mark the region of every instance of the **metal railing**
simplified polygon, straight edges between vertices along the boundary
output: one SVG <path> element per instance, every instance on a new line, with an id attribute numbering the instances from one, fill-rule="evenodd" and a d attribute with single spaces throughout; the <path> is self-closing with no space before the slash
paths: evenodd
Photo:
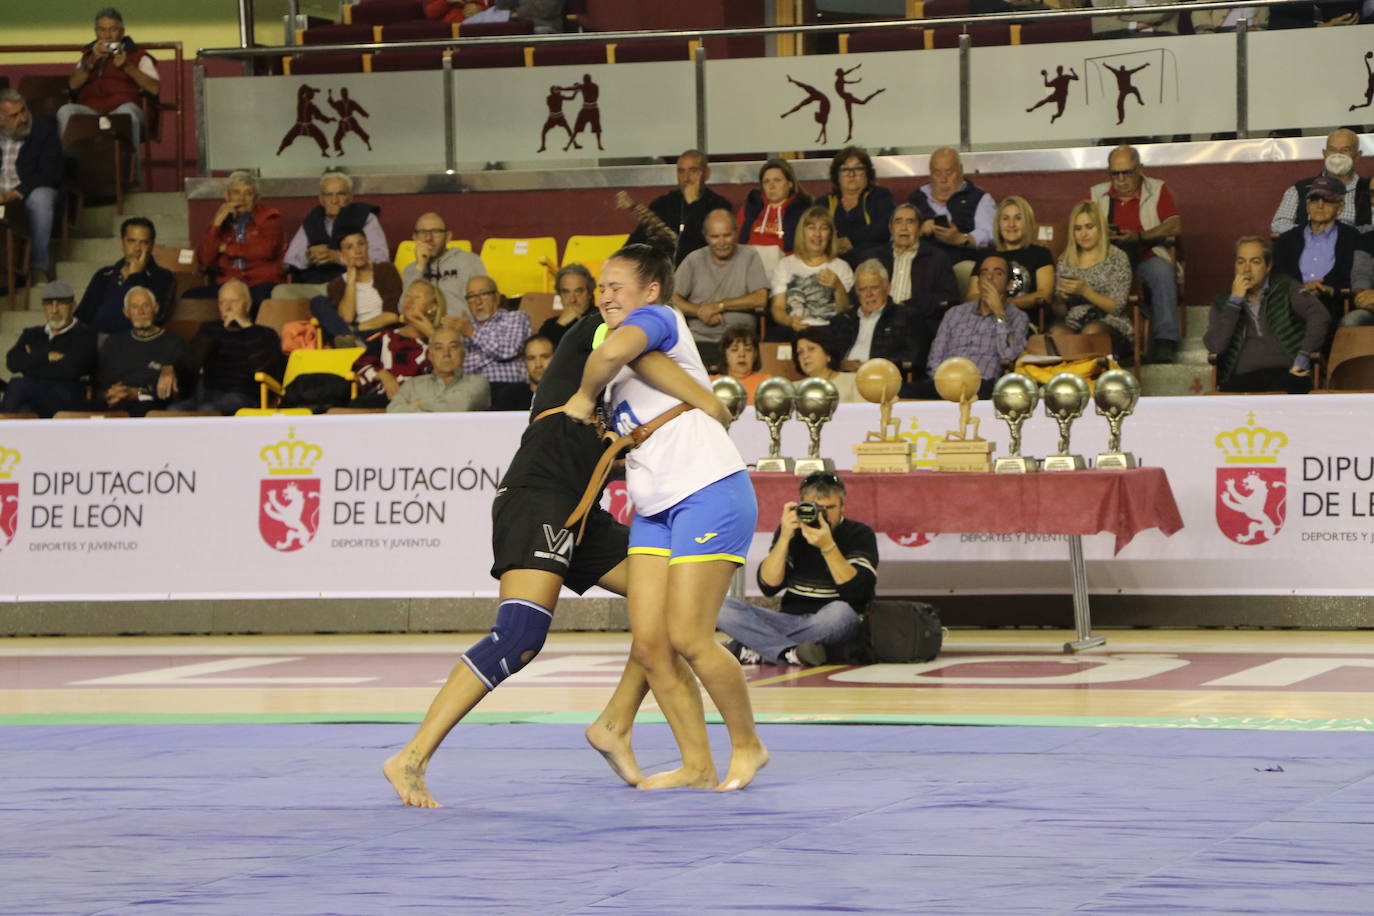
<path id="1" fill-rule="evenodd" d="M 138 42 L 137 47 L 143 51 L 169 50 L 173 52 L 171 63 L 174 67 L 171 98 L 164 100 L 161 86 L 155 101 L 160 112 L 171 112 L 175 134 L 175 154 L 176 188 L 181 191 L 184 175 L 185 146 L 184 125 L 185 74 L 183 46 L 181 42 Z M 0 45 L 0 54 L 65 53 L 80 54 L 85 50 L 86 44 L 54 44 L 50 45 Z M 145 130 L 144 137 L 148 144 L 152 142 L 151 134 Z M 160 135 L 165 133 L 166 127 L 160 124 Z"/>

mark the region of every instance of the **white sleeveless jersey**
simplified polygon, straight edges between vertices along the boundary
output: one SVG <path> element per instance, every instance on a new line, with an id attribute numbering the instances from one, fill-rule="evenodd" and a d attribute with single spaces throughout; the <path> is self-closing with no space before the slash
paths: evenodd
<path id="1" fill-rule="evenodd" d="M 627 489 L 639 515 L 655 515 L 708 485 L 746 468 L 745 464 L 726 430 L 715 420 L 698 409 L 681 414 L 652 434 L 645 443 L 627 453 Z M 675 308 L 653 304 L 634 310 L 620 326 L 632 324 L 644 331 L 649 341 L 645 352 L 659 349 L 705 388 L 710 388 L 709 377 L 683 317 Z M 650 385 L 628 366 L 622 369 L 607 387 L 606 396 L 618 434 L 625 435 L 682 402 Z"/>

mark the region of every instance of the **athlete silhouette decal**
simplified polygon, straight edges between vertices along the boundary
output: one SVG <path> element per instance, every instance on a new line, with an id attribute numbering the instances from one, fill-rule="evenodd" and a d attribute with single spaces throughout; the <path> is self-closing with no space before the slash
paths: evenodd
<path id="1" fill-rule="evenodd" d="M 819 128 L 815 143 L 828 143 L 828 121 L 832 106 L 830 98 L 814 86 L 788 75 L 787 80 L 807 94 L 800 102 L 778 117 L 784 118 L 812 104 L 817 105 L 814 118 Z M 843 142 L 848 143 L 853 137 L 854 129 L 853 106 L 867 104 L 875 97 L 885 91 L 886 87 L 880 88 L 861 98 L 852 94 L 848 88 L 861 82 L 863 78 L 848 79 L 849 75 L 862 68 L 862 63 L 848 69 L 835 68 L 835 95 L 843 103 L 847 119 L 847 134 Z"/>
<path id="2" fill-rule="evenodd" d="M 1118 116 L 1116 123 L 1118 125 L 1122 124 L 1125 118 L 1125 102 L 1128 95 L 1134 95 L 1139 104 L 1143 107 L 1145 103 L 1138 88 L 1133 85 L 1131 78 L 1134 74 L 1143 70 L 1150 66 L 1149 61 L 1137 67 L 1129 69 L 1124 66 L 1116 67 L 1104 62 L 1103 66 L 1116 77 L 1118 94 L 1116 105 Z"/>
<path id="3" fill-rule="evenodd" d="M 341 88 L 339 100 L 334 99 L 332 89 L 327 92 L 327 102 L 338 116 L 338 123 L 333 140 L 336 156 L 343 157 L 342 139 L 350 132 L 355 133 L 363 140 L 368 150 L 372 150 L 369 134 L 363 130 L 354 115 L 358 114 L 365 118 L 371 117 L 369 113 L 359 104 L 351 98 L 347 88 Z"/>
<path id="4" fill-rule="evenodd" d="M 1045 87 L 1051 90 L 1050 94 L 1025 110 L 1028 114 L 1049 103 L 1055 103 L 1057 107 L 1055 112 L 1050 119 L 1050 124 L 1063 115 L 1065 107 L 1069 94 L 1069 82 L 1079 80 L 1078 76 L 1072 66 L 1067 73 L 1061 64 L 1057 68 L 1057 76 L 1053 79 L 1049 78 L 1046 69 L 1040 71 Z"/>
<path id="5" fill-rule="evenodd" d="M 283 138 L 276 153 L 278 157 L 299 137 L 308 136 L 315 140 L 319 146 L 322 157 L 329 158 L 327 141 L 319 128 L 314 122 L 331 123 L 336 119 L 326 116 L 313 102 L 320 89 L 302 83 L 298 90 L 296 122 Z"/>
<path id="6" fill-rule="evenodd" d="M 600 89 L 589 74 L 584 74 L 582 81 L 566 87 L 554 85 L 549 87 L 549 93 L 546 97 L 547 115 L 541 131 L 541 144 L 537 152 L 545 152 L 547 147 L 547 135 L 554 127 L 562 127 L 568 135 L 568 141 L 562 149 L 583 149 L 577 139 L 584 129 L 590 129 L 595 136 L 598 150 L 604 151 L 599 106 Z M 574 126 L 570 127 L 563 112 L 564 103 L 575 99 L 580 95 L 583 101 Z"/>
<path id="7" fill-rule="evenodd" d="M 1370 61 L 1374 58 L 1374 51 L 1367 51 L 1364 57 L 1364 63 L 1367 73 L 1367 82 L 1365 90 L 1365 99 L 1363 103 L 1350 105 L 1348 110 L 1353 111 L 1357 109 L 1369 107 L 1374 101 L 1374 71 L 1371 67 Z"/>

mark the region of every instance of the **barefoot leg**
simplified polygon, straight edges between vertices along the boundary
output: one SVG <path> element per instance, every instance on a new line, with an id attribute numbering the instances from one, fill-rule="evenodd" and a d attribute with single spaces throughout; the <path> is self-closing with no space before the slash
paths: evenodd
<path id="1" fill-rule="evenodd" d="M 615 773 L 631 786 L 638 786 L 644 778 L 637 764 L 631 742 L 631 734 L 635 716 L 648 691 L 648 680 L 643 668 L 633 660 L 629 658 L 612 698 L 599 716 L 586 730 L 586 738 L 589 744 L 602 755 Z"/>

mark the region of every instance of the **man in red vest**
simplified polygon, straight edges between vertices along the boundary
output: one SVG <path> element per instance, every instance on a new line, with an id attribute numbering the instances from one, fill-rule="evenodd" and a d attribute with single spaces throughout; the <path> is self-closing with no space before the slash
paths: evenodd
<path id="1" fill-rule="evenodd" d="M 95 15 L 96 40 L 85 47 L 79 61 L 69 77 L 69 87 L 76 101 L 61 107 L 57 113 L 59 136 L 65 135 L 67 122 L 73 114 L 130 114 L 133 123 L 132 140 L 136 158 L 139 149 L 143 126 L 143 112 L 140 102 L 140 93 L 158 96 L 160 83 L 154 60 L 126 36 L 122 15 L 118 10 L 106 6 Z"/>

